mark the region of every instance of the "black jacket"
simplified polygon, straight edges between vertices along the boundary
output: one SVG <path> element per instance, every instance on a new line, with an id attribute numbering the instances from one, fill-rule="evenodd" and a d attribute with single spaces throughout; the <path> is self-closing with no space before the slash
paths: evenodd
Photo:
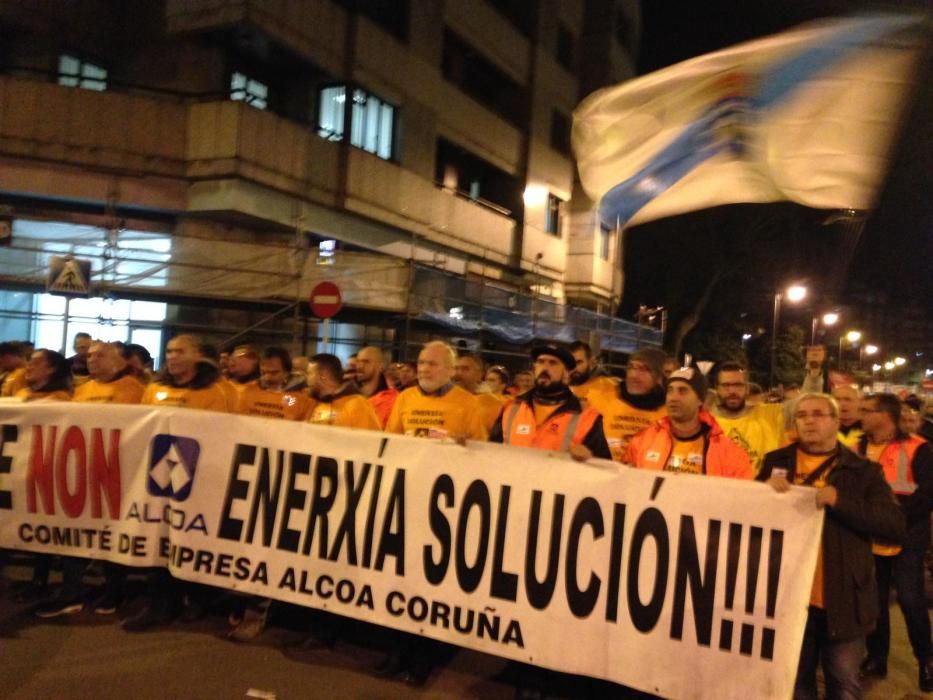
<path id="1" fill-rule="evenodd" d="M 878 604 L 871 541 L 873 537 L 894 544 L 902 543 L 906 535 L 904 516 L 878 465 L 863 458 L 840 444 L 838 454 L 828 459 L 838 459 L 838 463 L 828 474 L 826 482 L 838 491 L 837 506 L 826 508 L 822 539 L 824 576 L 824 601 L 829 635 L 832 640 L 844 640 L 864 636 L 874 628 L 878 612 Z M 757 480 L 767 481 L 776 467 L 786 469 L 788 481 L 792 482 L 796 471 L 796 455 L 798 444 L 794 444 L 766 454 Z"/>

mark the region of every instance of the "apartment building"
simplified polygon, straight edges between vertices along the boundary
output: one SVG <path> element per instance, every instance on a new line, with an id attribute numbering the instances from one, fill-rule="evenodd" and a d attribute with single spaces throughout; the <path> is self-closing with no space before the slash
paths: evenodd
<path id="1" fill-rule="evenodd" d="M 570 140 L 571 110 L 591 90 L 631 77 L 638 33 L 636 0 L 81 0 L 0 0 L 0 311 L 5 337 L 28 337 L 47 347 L 68 347 L 76 331 L 161 347 L 167 333 L 195 330 L 218 342 L 245 339 L 314 350 L 323 333 L 304 302 L 316 282 L 326 279 L 339 283 L 345 308 L 329 327 L 329 350 L 345 356 L 363 341 L 392 346 L 399 358 L 428 337 L 448 336 L 485 352 L 506 354 L 537 338 L 566 340 L 583 337 L 613 353 L 660 342 L 658 332 L 611 318 L 621 292 L 620 232 L 599 230 L 591 203 L 576 183 Z M 53 256 L 91 262 L 89 299 L 43 294 Z"/>

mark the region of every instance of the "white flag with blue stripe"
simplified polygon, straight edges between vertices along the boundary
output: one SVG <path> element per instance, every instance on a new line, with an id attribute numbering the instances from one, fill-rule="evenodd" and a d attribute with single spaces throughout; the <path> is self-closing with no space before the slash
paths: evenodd
<path id="1" fill-rule="evenodd" d="M 887 169 L 889 154 L 919 54 L 919 17 L 883 15 L 813 23 L 778 35 L 705 55 L 595 93 L 582 102 L 574 113 L 573 144 L 583 185 L 590 197 L 599 202 L 600 222 L 605 227 L 624 226 L 729 203 L 762 203 L 789 200 L 814 208 L 871 209 Z"/>

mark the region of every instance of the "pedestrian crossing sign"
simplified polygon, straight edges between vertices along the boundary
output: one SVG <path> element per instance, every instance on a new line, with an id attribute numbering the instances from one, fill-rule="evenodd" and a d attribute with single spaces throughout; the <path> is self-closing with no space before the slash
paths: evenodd
<path id="1" fill-rule="evenodd" d="M 90 297 L 90 278 L 91 266 L 90 261 L 76 259 L 71 257 L 52 256 L 50 260 L 47 282 L 47 292 L 70 295 Z"/>

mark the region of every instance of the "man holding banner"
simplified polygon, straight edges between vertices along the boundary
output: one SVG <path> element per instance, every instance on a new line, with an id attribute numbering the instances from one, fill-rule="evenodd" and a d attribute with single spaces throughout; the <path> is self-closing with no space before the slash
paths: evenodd
<path id="1" fill-rule="evenodd" d="M 875 464 L 857 455 L 838 442 L 839 410 L 835 400 L 826 394 L 807 393 L 798 399 L 794 414 L 794 426 L 799 440 L 790 446 L 767 453 L 758 479 L 766 482 L 779 493 L 788 492 L 791 484 L 814 487 L 817 506 L 826 509 L 820 555 L 814 577 L 807 620 L 798 668 L 794 698 L 817 699 L 816 667 L 822 663 L 829 698 L 860 698 L 859 666 L 862 659 L 865 637 L 874 627 L 878 614 L 872 559 L 872 537 L 891 542 L 904 541 L 905 522 L 892 492 Z"/>
<path id="2" fill-rule="evenodd" d="M 394 405 L 385 430 L 390 433 L 398 433 L 418 437 L 486 440 L 487 432 L 482 423 L 482 410 L 476 397 L 453 383 L 456 353 L 448 344 L 434 340 L 424 346 L 418 357 L 417 385 L 401 392 Z"/>
<path id="3" fill-rule="evenodd" d="M 568 350 L 554 346 L 541 346 L 532 351 L 535 386 L 533 390 L 515 399 L 504 407 L 491 432 L 490 441 L 518 446 L 566 452 L 581 462 L 593 456 L 607 459 L 611 457 L 602 426 L 602 416 L 593 408 L 584 408 L 569 386 L 570 374 L 576 366 L 576 360 Z"/>

